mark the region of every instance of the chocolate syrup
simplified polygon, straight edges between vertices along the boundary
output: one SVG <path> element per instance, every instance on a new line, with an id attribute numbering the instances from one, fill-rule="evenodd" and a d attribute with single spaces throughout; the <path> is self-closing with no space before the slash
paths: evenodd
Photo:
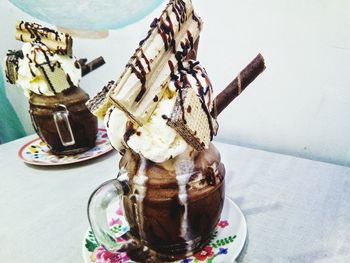
<path id="1" fill-rule="evenodd" d="M 57 93 L 53 85 L 52 84 L 52 83 L 45 70 L 43 67 L 39 66 L 40 69 L 41 67 L 41 72 L 43 73 L 52 92 L 56 95 Z"/>
<path id="2" fill-rule="evenodd" d="M 170 60 L 169 59 L 168 63 L 170 70 L 171 74 L 170 75 L 171 80 L 177 80 L 178 78 L 178 77 L 175 73 L 175 67 L 172 61 Z"/>
<path id="3" fill-rule="evenodd" d="M 138 60 L 134 63 L 138 66 L 139 70 L 137 70 L 133 64 L 129 64 L 131 68 L 132 74 L 133 72 L 140 81 L 142 85 L 141 84 L 141 89 L 138 95 L 136 96 L 135 101 L 138 102 L 140 101 L 146 91 L 145 83 L 146 81 L 146 73 L 140 61 Z"/>
<path id="4" fill-rule="evenodd" d="M 126 126 L 124 136 L 124 140 L 126 144 L 130 138 L 134 133 L 135 135 L 136 130 L 135 130 L 132 122 L 130 121 L 129 120 L 126 124 Z"/>
<path id="5" fill-rule="evenodd" d="M 114 108 L 115 107 L 113 107 L 109 108 L 109 109 L 106 115 L 107 115 L 107 118 L 106 127 L 109 128 L 111 113 L 113 112 Z"/>
<path id="6" fill-rule="evenodd" d="M 151 71 L 150 63 L 148 59 L 145 55 L 142 48 L 140 48 L 141 55 L 144 60 L 145 61 L 149 72 Z"/>
<path id="7" fill-rule="evenodd" d="M 192 19 L 197 22 L 198 28 L 200 29 L 201 28 L 201 24 L 200 20 L 194 12 L 193 10 L 192 12 Z"/>

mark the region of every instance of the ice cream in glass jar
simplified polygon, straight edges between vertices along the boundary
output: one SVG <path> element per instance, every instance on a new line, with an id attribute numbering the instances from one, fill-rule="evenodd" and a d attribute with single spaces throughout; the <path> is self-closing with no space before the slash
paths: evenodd
<path id="1" fill-rule="evenodd" d="M 29 111 L 33 126 L 36 132 L 54 154 L 68 155 L 82 152 L 94 147 L 97 129 L 97 119 L 87 108 L 85 104 L 89 97 L 79 86 L 81 78 L 87 71 L 85 60 L 78 61 L 72 54 L 72 47 L 73 41 L 70 35 L 33 23 L 22 21 L 18 21 L 16 25 L 16 39 L 24 43 L 21 50 L 8 51 L 5 61 L 5 71 L 8 82 L 22 88 L 29 101 L 30 107 Z"/>

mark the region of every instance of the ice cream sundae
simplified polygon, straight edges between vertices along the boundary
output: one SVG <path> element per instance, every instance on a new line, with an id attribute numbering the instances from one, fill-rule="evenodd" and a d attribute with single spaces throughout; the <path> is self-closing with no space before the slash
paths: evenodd
<path id="1" fill-rule="evenodd" d="M 144 262 L 163 262 L 183 258 L 201 249 L 209 242 L 210 236 L 220 218 L 225 192 L 224 186 L 225 170 L 218 151 L 211 142 L 218 130 L 217 115 L 265 68 L 262 56 L 258 55 L 252 63 L 220 94 L 214 99 L 211 82 L 205 69 L 195 58 L 196 51 L 203 20 L 194 12 L 191 0 L 171 0 L 159 18 L 153 21 L 146 37 L 142 41 L 121 75 L 116 81 L 111 81 L 106 87 L 87 103 L 88 108 L 99 118 L 103 118 L 113 147 L 121 153 L 122 157 L 119 165 L 120 171 L 117 179 L 112 182 L 112 187 L 123 189 L 122 194 L 112 194 L 113 190 L 106 190 L 109 186 L 105 184 L 90 198 L 89 213 L 90 223 L 97 239 L 105 248 L 116 251 L 126 250 L 133 260 Z M 115 198 L 119 195 L 121 199 L 130 230 L 125 239 L 133 242 L 114 241 L 108 229 L 103 227 L 101 209 L 107 205 L 109 198 Z M 104 200 L 104 204 L 97 202 L 100 198 Z M 106 194 L 104 199 L 101 194 Z"/>
<path id="2" fill-rule="evenodd" d="M 97 127 L 97 119 L 86 109 L 85 102 L 90 98 L 79 86 L 82 75 L 87 73 L 87 69 L 91 68 L 91 64 L 81 63 L 72 56 L 72 45 L 73 41 L 70 35 L 53 30 L 35 23 L 31 23 L 23 21 L 19 21 L 16 25 L 16 39 L 24 42 L 22 50 L 8 51 L 5 61 L 5 72 L 8 82 L 22 88 L 25 94 L 29 99 L 31 116 L 33 125 L 36 131 L 42 140 L 46 142 L 53 153 L 60 154 L 71 154 L 84 151 L 94 146 Z M 105 62 L 100 58 L 92 63 L 95 65 L 101 65 Z"/>

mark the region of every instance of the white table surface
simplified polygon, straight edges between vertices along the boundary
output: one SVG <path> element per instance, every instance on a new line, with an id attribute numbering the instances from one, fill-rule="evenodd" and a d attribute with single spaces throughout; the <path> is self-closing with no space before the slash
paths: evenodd
<path id="1" fill-rule="evenodd" d="M 246 217 L 248 225 L 248 240 L 238 262 L 350 262 L 350 168 L 230 145 L 216 143 L 222 154 L 222 158 L 227 170 L 226 193 L 239 205 Z M 34 136 L 30 136 L 0 146 L 0 262 L 22 263 L 83 262 L 82 253 L 83 238 L 88 226 L 86 214 L 86 206 L 89 195 L 99 184 L 116 175 L 118 162 L 117 154 L 112 153 L 92 161 L 64 167 L 39 167 L 26 165 L 17 156 L 18 149 Z"/>

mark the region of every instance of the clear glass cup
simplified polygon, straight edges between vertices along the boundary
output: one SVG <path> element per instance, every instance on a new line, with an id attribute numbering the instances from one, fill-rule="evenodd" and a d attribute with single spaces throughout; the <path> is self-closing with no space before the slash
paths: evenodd
<path id="1" fill-rule="evenodd" d="M 176 260 L 187 257 L 200 250 L 208 243 L 220 217 L 224 202 L 225 189 L 224 184 L 225 169 L 220 160 L 220 155 L 216 148 L 211 144 L 208 150 L 198 153 L 194 151 L 186 158 L 179 158 L 159 164 L 147 160 L 127 149 L 120 162 L 120 170 L 117 178 L 106 182 L 96 189 L 90 198 L 88 206 L 88 214 L 90 225 L 98 242 L 108 250 L 115 252 L 127 252 L 132 260 L 144 262 L 160 262 Z M 108 211 L 114 205 L 122 207 L 127 222 L 129 226 L 129 231 L 120 237 L 116 237 L 115 233 L 111 231 L 108 222 Z"/>

